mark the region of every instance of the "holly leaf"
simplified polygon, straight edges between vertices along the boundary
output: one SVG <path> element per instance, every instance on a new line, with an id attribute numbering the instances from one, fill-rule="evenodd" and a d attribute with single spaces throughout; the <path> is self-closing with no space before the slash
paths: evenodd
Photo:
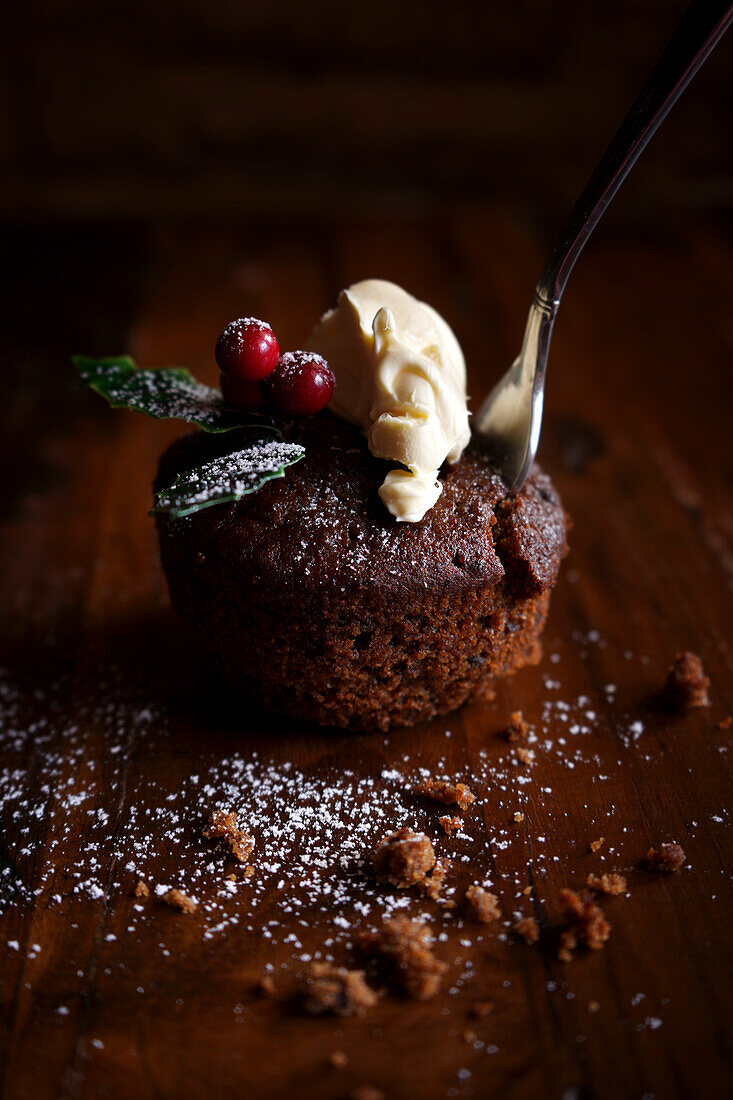
<path id="1" fill-rule="evenodd" d="M 112 407 L 132 409 L 155 419 L 182 419 L 211 433 L 225 432 L 249 424 L 279 437 L 280 433 L 256 414 L 239 412 L 227 406 L 219 391 L 196 381 L 188 371 L 182 368 L 140 369 L 130 356 L 97 359 L 81 356 L 73 356 L 73 361 L 83 381 L 107 400 Z"/>
<path id="2" fill-rule="evenodd" d="M 302 446 L 275 440 L 258 440 L 246 449 L 214 459 L 177 476 L 172 486 L 155 494 L 155 507 L 150 514 L 164 514 L 173 519 L 181 518 L 218 504 L 236 501 L 256 491 L 267 481 L 284 476 L 285 468 L 301 460 L 306 452 Z"/>

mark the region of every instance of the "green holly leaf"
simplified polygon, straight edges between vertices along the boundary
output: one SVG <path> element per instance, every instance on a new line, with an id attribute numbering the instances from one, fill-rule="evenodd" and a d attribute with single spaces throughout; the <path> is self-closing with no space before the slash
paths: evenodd
<path id="1" fill-rule="evenodd" d="M 156 419 L 182 419 L 212 433 L 224 432 L 249 424 L 279 437 L 280 433 L 255 414 L 238 412 L 226 405 L 219 391 L 196 381 L 187 370 L 180 368 L 140 369 L 129 356 L 96 359 L 82 356 L 73 356 L 73 361 L 83 381 L 108 401 L 111 406 L 134 410 Z"/>
<path id="2" fill-rule="evenodd" d="M 306 453 L 302 446 L 275 440 L 258 440 L 245 449 L 215 459 L 178 475 L 171 487 L 156 493 L 153 514 L 164 514 L 174 520 L 218 504 L 237 501 L 259 489 L 266 481 L 284 476 L 285 468 L 301 460 Z"/>

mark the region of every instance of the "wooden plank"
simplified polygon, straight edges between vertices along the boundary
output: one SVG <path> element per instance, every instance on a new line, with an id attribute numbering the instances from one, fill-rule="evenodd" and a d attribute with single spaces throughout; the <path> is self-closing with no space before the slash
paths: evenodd
<path id="1" fill-rule="evenodd" d="M 340 285 L 369 273 L 395 278 L 443 310 L 465 344 L 476 399 L 516 351 L 541 248 L 512 208 L 446 209 L 429 221 L 214 224 L 155 231 L 144 271 L 139 249 L 117 264 L 120 236 L 36 242 L 42 257 L 66 256 L 40 289 L 41 325 L 31 329 L 10 319 L 30 316 L 31 283 L 7 299 L 5 338 L 16 355 L 24 333 L 34 372 L 5 405 L 9 461 L 24 475 L 28 455 L 42 456 L 46 478 L 24 480 L 0 546 L 2 760 L 0 770 L 4 911 L 0 919 L 0 1077 L 6 1096 L 345 1095 L 362 1082 L 381 1088 L 388 1097 L 721 1095 L 730 1083 L 730 735 L 715 724 L 731 711 L 728 451 L 725 425 L 731 387 L 723 308 L 731 291 L 731 262 L 716 236 L 693 224 L 669 244 L 608 233 L 580 264 L 562 311 L 553 352 L 543 457 L 575 521 L 571 554 L 554 596 L 542 664 L 501 685 L 496 701 L 385 738 L 314 729 L 240 708 L 199 666 L 194 640 L 170 616 L 147 512 L 155 455 L 179 429 L 111 411 L 64 380 L 34 433 L 34 410 L 61 367 L 55 319 L 67 317 L 64 339 L 92 351 L 130 350 L 146 364 L 184 363 L 213 383 L 212 343 L 223 322 L 244 310 L 270 318 L 286 346 L 297 346 Z M 490 881 L 509 919 L 532 914 L 550 929 L 558 922 L 558 890 L 601 868 L 625 873 L 631 894 L 604 904 L 614 929 L 605 950 L 560 963 L 549 931 L 536 947 L 416 896 L 404 897 L 407 912 L 428 914 L 450 968 L 443 993 L 422 1005 L 387 995 L 364 1019 L 308 1019 L 289 998 L 311 955 L 353 956 L 346 943 L 397 900 L 360 873 L 358 861 L 390 826 L 407 820 L 429 832 L 453 863 L 448 880 L 459 896 L 472 881 Z M 465 776 L 479 797 L 458 838 L 442 839 L 434 811 L 401 791 L 420 768 Z M 671 717 L 653 700 L 672 657 L 682 647 L 702 653 L 712 679 L 711 710 Z M 200 833 L 208 809 L 229 800 L 249 815 L 257 842 L 254 878 L 245 880 Z M 537 734 L 535 763 L 518 767 L 499 731 L 519 706 Z M 684 845 L 689 867 L 665 879 L 639 868 L 648 846 L 673 839 Z M 154 885 L 179 885 L 200 899 L 193 916 L 133 895 L 138 877 Z M 269 964 L 281 998 L 258 999 L 254 983 Z M 470 1015 L 477 999 L 495 1004 L 485 1019 Z M 347 1068 L 329 1065 L 333 1050 L 347 1052 Z"/>

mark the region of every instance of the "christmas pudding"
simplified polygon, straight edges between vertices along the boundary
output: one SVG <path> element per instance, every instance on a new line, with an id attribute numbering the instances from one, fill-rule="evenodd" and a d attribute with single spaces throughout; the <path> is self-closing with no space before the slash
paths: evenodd
<path id="1" fill-rule="evenodd" d="M 321 724 L 375 731 L 428 719 L 490 694 L 497 679 L 537 660 L 552 587 L 566 549 L 567 518 L 549 478 L 536 466 L 521 493 L 511 496 L 488 460 L 471 446 L 462 351 L 450 328 L 436 312 L 391 283 L 369 279 L 342 292 L 336 307 L 318 322 L 303 351 L 281 354 L 270 328 L 253 318 L 236 321 L 220 336 L 216 358 L 222 370 L 221 396 L 179 371 L 176 386 L 165 371 L 138 371 L 130 361 L 77 360 L 85 379 L 111 401 L 155 416 L 178 415 L 206 429 L 180 438 L 163 454 L 155 485 L 161 557 L 175 611 L 192 625 L 210 664 L 244 697 L 273 710 Z M 123 376 L 111 384 L 105 370 L 123 364 Z"/>

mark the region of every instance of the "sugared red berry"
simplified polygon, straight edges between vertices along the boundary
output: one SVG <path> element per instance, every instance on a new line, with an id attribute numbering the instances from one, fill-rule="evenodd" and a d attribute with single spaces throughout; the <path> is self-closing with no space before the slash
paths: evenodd
<path id="1" fill-rule="evenodd" d="M 267 377 L 277 365 L 279 354 L 278 342 L 270 326 L 255 318 L 241 318 L 229 323 L 218 338 L 215 351 L 215 357 L 220 370 L 226 375 L 234 379 L 252 381 L 258 381 Z"/>
<path id="2" fill-rule="evenodd" d="M 265 395 L 260 382 L 235 378 L 222 374 L 220 378 L 220 386 L 222 395 L 227 403 L 237 409 L 248 412 L 257 412 L 263 409 L 265 402 Z"/>
<path id="3" fill-rule="evenodd" d="M 327 405 L 332 395 L 334 384 L 334 376 L 326 360 L 314 353 L 303 351 L 287 352 L 280 358 L 276 368 L 267 380 L 266 385 L 273 403 L 278 411 L 290 416 L 305 416 L 319 412 Z"/>

